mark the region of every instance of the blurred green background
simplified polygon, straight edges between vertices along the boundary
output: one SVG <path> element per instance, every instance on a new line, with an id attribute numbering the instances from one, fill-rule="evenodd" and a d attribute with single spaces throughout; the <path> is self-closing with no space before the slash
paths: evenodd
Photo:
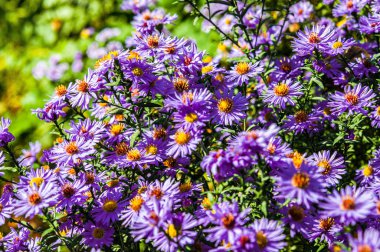
<path id="1" fill-rule="evenodd" d="M 107 27 L 120 29 L 120 34 L 111 40 L 124 44 L 126 38 L 131 35 L 133 28 L 131 24 L 133 13 L 120 10 L 122 0 L 11 0 L 2 2 L 0 6 L 0 116 L 7 117 L 12 120 L 11 131 L 17 138 L 16 143 L 20 148 L 25 147 L 28 141 L 38 140 L 45 146 L 49 146 L 51 142 L 49 131 L 53 126 L 39 120 L 36 116 L 31 113 L 32 109 L 43 107 L 44 103 L 54 91 L 55 86 L 59 84 L 67 84 L 77 78 L 81 78 L 86 72 L 88 67 L 92 67 L 97 59 L 88 59 L 85 54 L 89 47 L 95 40 L 97 34 Z M 200 49 L 205 50 L 212 55 L 215 53 L 219 38 L 216 33 L 202 33 L 200 21 L 194 25 L 194 18 L 188 13 L 188 9 L 182 4 L 174 4 L 172 0 L 160 0 L 154 8 L 164 8 L 168 14 L 177 14 L 178 18 L 174 25 L 167 27 L 176 36 L 195 39 Z M 45 77 L 37 81 L 32 74 L 33 69 L 41 60 L 49 64 L 49 58 L 53 55 L 60 55 L 60 62 L 68 63 L 68 69 L 59 81 L 52 81 Z M 83 69 L 75 74 L 71 69 L 71 65 L 77 52 L 82 52 L 84 65 Z M 94 30 L 94 34 L 90 35 L 89 30 L 90 26 Z"/>

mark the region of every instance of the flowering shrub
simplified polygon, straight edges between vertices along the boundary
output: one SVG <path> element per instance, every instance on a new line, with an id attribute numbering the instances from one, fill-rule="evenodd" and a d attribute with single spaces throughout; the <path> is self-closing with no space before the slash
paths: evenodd
<path id="1" fill-rule="evenodd" d="M 55 126 L 56 140 L 51 147 L 42 151 L 39 143 L 33 143 L 18 156 L 10 146 L 15 138 L 9 130 L 10 121 L 3 118 L 0 125 L 0 162 L 4 172 L 0 178 L 5 183 L 0 201 L 0 224 L 12 222 L 18 225 L 0 239 L 5 251 L 54 251 L 58 249 L 104 251 L 267 251 L 348 251 L 369 252 L 380 251 L 380 151 L 376 151 L 379 146 L 380 109 L 378 99 L 380 10 L 378 1 L 328 1 L 315 5 L 308 2 L 224 1 L 207 1 L 203 8 L 193 1 L 186 0 L 186 7 L 203 19 L 204 31 L 216 30 L 223 38 L 217 56 L 213 58 L 198 49 L 193 41 L 171 35 L 164 27 L 174 22 L 177 17 L 153 9 L 155 1 L 137 1 L 125 0 L 121 8 L 135 12 L 134 25 L 136 32 L 128 41 L 128 48 L 108 52 L 80 79 L 65 85 L 59 85 L 44 107 L 34 110 L 34 114 L 40 119 Z M 14 171 L 12 179 L 5 174 Z"/>

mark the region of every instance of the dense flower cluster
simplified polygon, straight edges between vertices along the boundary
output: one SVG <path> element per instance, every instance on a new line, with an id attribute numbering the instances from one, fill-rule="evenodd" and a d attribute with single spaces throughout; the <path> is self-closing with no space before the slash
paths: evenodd
<path id="1" fill-rule="evenodd" d="M 6 182 L 0 200 L 0 224 L 12 222 L 20 224 L 0 239 L 5 251 L 27 251 L 55 250 L 62 246 L 100 251 L 110 248 L 123 251 L 139 251 L 141 247 L 164 251 L 253 251 L 270 252 L 288 249 L 299 251 L 325 250 L 371 252 L 380 251 L 380 151 L 379 130 L 380 124 L 379 89 L 379 39 L 372 35 L 380 32 L 379 1 L 345 1 L 332 5 L 332 1 L 325 1 L 321 8 L 331 11 L 330 18 L 318 16 L 320 10 L 306 0 L 291 4 L 287 1 L 275 14 L 266 11 L 265 1 L 260 5 L 249 4 L 245 1 L 219 1 L 200 8 L 192 1 L 185 1 L 194 12 L 203 17 L 205 30 L 216 29 L 225 39 L 219 46 L 218 55 L 214 58 L 199 50 L 193 41 L 173 36 L 164 27 L 177 19 L 160 9 L 150 10 L 156 2 L 124 0 L 121 9 L 133 11 L 136 33 L 126 41 L 127 48 L 107 50 L 84 77 L 66 85 L 60 84 L 44 107 L 34 111 L 38 118 L 54 125 L 57 138 L 52 146 L 42 151 L 39 143 L 32 143 L 18 158 L 9 145 L 16 139 L 8 130 L 11 121 L 1 118 L 0 130 L 0 165 L 13 164 L 18 173 L 19 180 L 8 180 L 3 172 L 0 177 Z M 97 40 L 105 41 L 119 32 L 115 29 L 109 29 L 98 35 Z M 29 223 L 37 218 L 44 224 L 37 227 Z"/>

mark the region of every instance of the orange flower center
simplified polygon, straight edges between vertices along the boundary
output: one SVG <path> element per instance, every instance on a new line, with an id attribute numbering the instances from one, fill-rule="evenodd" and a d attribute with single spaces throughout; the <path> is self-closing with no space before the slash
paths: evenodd
<path id="1" fill-rule="evenodd" d="M 139 150 L 137 149 L 133 149 L 129 151 L 128 151 L 127 155 L 127 159 L 130 161 L 139 161 L 141 158 L 141 154 Z"/>
<path id="2" fill-rule="evenodd" d="M 318 35 L 317 33 L 313 32 L 311 32 L 308 38 L 309 43 L 315 44 L 320 42 L 321 40 Z"/>
<path id="3" fill-rule="evenodd" d="M 354 210 L 355 208 L 355 203 L 354 199 L 350 196 L 345 196 L 342 201 L 341 206 L 340 206 L 342 210 Z"/>
<path id="4" fill-rule="evenodd" d="M 115 149 L 116 154 L 119 156 L 126 155 L 128 152 L 129 151 L 129 147 L 125 142 L 121 142 L 121 143 L 116 144 Z"/>
<path id="5" fill-rule="evenodd" d="M 299 222 L 303 220 L 305 216 L 304 211 L 304 209 L 295 205 L 290 208 L 289 207 L 288 213 L 294 221 Z"/>
<path id="6" fill-rule="evenodd" d="M 358 99 L 359 99 L 358 95 L 352 92 L 347 92 L 349 93 L 345 94 L 345 97 L 346 101 L 352 105 L 356 105 L 358 103 Z"/>
<path id="7" fill-rule="evenodd" d="M 223 225 L 228 229 L 229 229 L 233 228 L 235 224 L 235 220 L 234 216 L 230 213 L 228 214 L 224 216 L 223 216 L 221 220 Z"/>
<path id="8" fill-rule="evenodd" d="M 268 242 L 267 238 L 266 237 L 266 236 L 263 231 L 258 231 L 256 234 L 256 241 L 258 246 L 262 249 L 266 247 Z"/>
<path id="9" fill-rule="evenodd" d="M 159 44 L 159 39 L 158 35 L 153 35 L 155 36 L 150 35 L 149 37 L 148 35 L 147 42 L 148 46 L 152 48 L 157 48 Z"/>
<path id="10" fill-rule="evenodd" d="M 184 145 L 188 143 L 191 139 L 191 137 L 190 133 L 182 131 L 183 130 L 180 130 L 176 132 L 175 135 L 174 139 L 176 143 L 180 145 Z"/>
<path id="11" fill-rule="evenodd" d="M 247 74 L 249 72 L 250 68 L 249 64 L 245 62 L 239 62 L 236 66 L 236 68 L 235 69 L 238 74 L 241 75 Z"/>
<path id="12" fill-rule="evenodd" d="M 88 92 L 89 86 L 89 84 L 83 80 L 81 80 L 78 82 L 77 91 L 81 92 L 85 93 L 83 92 Z"/>
<path id="13" fill-rule="evenodd" d="M 274 88 L 274 94 L 277 96 L 282 96 L 280 97 L 286 96 L 289 92 L 289 87 L 288 85 L 284 83 L 281 83 L 277 85 Z"/>
<path id="14" fill-rule="evenodd" d="M 299 188 L 304 189 L 308 187 L 310 183 L 310 178 L 308 174 L 307 173 L 299 172 L 300 173 L 296 173 L 292 178 L 291 182 L 293 186 Z"/>
<path id="15" fill-rule="evenodd" d="M 67 93 L 67 89 L 64 85 L 60 85 L 56 87 L 55 91 L 56 95 L 60 97 L 66 94 Z"/>
<path id="16" fill-rule="evenodd" d="M 329 218 L 324 219 L 320 219 L 319 224 L 319 228 L 325 231 L 329 231 L 334 224 L 335 223 L 333 218 L 327 217 Z"/>
<path id="17" fill-rule="evenodd" d="M 324 170 L 322 172 L 323 175 L 327 175 L 330 174 L 332 168 L 329 162 L 325 159 L 321 160 L 320 162 L 318 162 L 317 166 L 323 168 Z"/>
<path id="18" fill-rule="evenodd" d="M 308 118 L 308 114 L 304 111 L 302 110 L 295 113 L 295 119 L 296 123 L 299 123 L 306 122 Z"/>
<path id="19" fill-rule="evenodd" d="M 144 201 L 141 196 L 137 196 L 139 195 L 136 196 L 132 199 L 130 201 L 130 208 L 136 212 L 140 210 L 142 205 L 144 202 Z"/>
<path id="20" fill-rule="evenodd" d="M 36 205 L 41 203 L 42 201 L 42 199 L 40 195 L 36 192 L 32 194 L 29 197 L 29 203 L 32 205 Z"/>
<path id="21" fill-rule="evenodd" d="M 76 144 L 76 142 L 72 141 L 74 142 L 70 142 L 66 145 L 65 149 L 67 154 L 71 155 L 76 154 L 79 150 L 79 149 Z"/>
<path id="22" fill-rule="evenodd" d="M 189 82 L 186 78 L 182 77 L 174 79 L 173 84 L 176 91 L 179 92 L 188 91 L 189 89 Z"/>

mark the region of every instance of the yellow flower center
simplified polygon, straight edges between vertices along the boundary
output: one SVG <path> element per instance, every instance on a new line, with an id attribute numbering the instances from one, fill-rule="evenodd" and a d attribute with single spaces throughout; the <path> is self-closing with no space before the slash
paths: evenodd
<path id="1" fill-rule="evenodd" d="M 197 114 L 193 113 L 190 113 L 186 114 L 185 118 L 184 118 L 186 122 L 191 123 L 195 122 L 198 118 Z"/>
<path id="2" fill-rule="evenodd" d="M 376 110 L 377 117 L 378 116 L 380 116 L 380 106 L 378 106 Z"/>
<path id="3" fill-rule="evenodd" d="M 184 145 L 188 143 L 191 139 L 191 137 L 190 133 L 182 131 L 183 130 L 180 130 L 176 132 L 175 135 L 174 139 L 176 143 L 180 145 Z"/>
<path id="4" fill-rule="evenodd" d="M 95 228 L 92 233 L 92 236 L 97 239 L 100 239 L 104 237 L 104 230 L 100 228 Z"/>
<path id="5" fill-rule="evenodd" d="M 202 74 L 205 74 L 211 72 L 213 70 L 213 66 L 211 65 L 207 65 L 209 66 L 202 67 Z"/>
<path id="6" fill-rule="evenodd" d="M 140 57 L 139 53 L 134 51 L 130 51 L 128 56 L 127 59 L 140 59 Z"/>
<path id="7" fill-rule="evenodd" d="M 117 51 L 110 51 L 110 52 L 103 56 L 101 59 L 97 60 L 94 67 L 95 67 L 95 69 L 99 68 L 102 64 L 110 60 L 119 55 L 119 52 Z"/>
<path id="8" fill-rule="evenodd" d="M 282 96 L 280 97 L 286 96 L 289 92 L 289 87 L 288 85 L 284 83 L 281 83 L 277 85 L 274 88 L 274 94 L 277 96 Z"/>
<path id="9" fill-rule="evenodd" d="M 267 149 L 269 153 L 269 154 L 273 155 L 276 150 L 276 146 L 271 143 L 269 143 Z"/>
<path id="10" fill-rule="evenodd" d="M 116 201 L 114 200 L 106 200 L 102 207 L 104 211 L 109 212 L 113 212 L 117 209 L 118 205 Z"/>
<path id="11" fill-rule="evenodd" d="M 243 75 L 249 72 L 250 68 L 250 65 L 248 63 L 244 62 L 239 62 L 236 66 L 235 71 L 236 69 L 236 71 L 239 75 Z"/>
<path id="12" fill-rule="evenodd" d="M 67 93 L 67 89 L 64 85 L 60 85 L 56 87 L 55 91 L 56 95 L 60 97 L 66 94 Z"/>
<path id="13" fill-rule="evenodd" d="M 266 246 L 268 242 L 267 238 L 266 237 L 266 236 L 263 231 L 258 231 L 256 234 L 256 241 L 258 245 L 261 249 L 265 247 L 266 247 Z"/>
<path id="14" fill-rule="evenodd" d="M 368 165 L 363 169 L 363 175 L 366 177 L 368 177 L 372 175 L 373 173 L 373 167 Z"/>
<path id="15" fill-rule="evenodd" d="M 299 169 L 301 166 L 303 162 L 304 158 L 301 154 L 302 153 L 300 153 L 296 151 L 296 152 L 293 153 L 292 158 L 293 163 L 296 169 Z"/>
<path id="16" fill-rule="evenodd" d="M 292 178 L 291 182 L 293 186 L 302 189 L 304 189 L 308 187 L 310 183 L 310 178 L 308 174 L 307 173 L 299 172 L 300 173 L 296 173 Z"/>
<path id="17" fill-rule="evenodd" d="M 355 203 L 354 199 L 350 196 L 345 196 L 341 199 L 343 199 L 340 207 L 341 207 L 342 210 L 354 210 L 355 208 Z"/>
<path id="18" fill-rule="evenodd" d="M 140 210 L 142 205 L 144 202 L 144 201 L 141 196 L 138 195 L 136 196 L 130 200 L 130 208 L 134 211 L 136 212 Z"/>
<path id="19" fill-rule="evenodd" d="M 139 150 L 137 149 L 133 149 L 129 151 L 128 151 L 127 155 L 127 159 L 130 161 L 137 161 L 141 159 L 141 154 Z"/>
<path id="20" fill-rule="evenodd" d="M 146 148 L 146 153 L 153 155 L 156 155 L 158 150 L 157 146 L 153 145 L 148 145 Z"/>
<path id="21" fill-rule="evenodd" d="M 132 69 L 132 72 L 134 75 L 139 77 L 143 75 L 144 73 L 142 69 L 138 67 L 136 67 Z"/>
<path id="22" fill-rule="evenodd" d="M 168 229 L 167 228 L 166 233 L 172 238 L 173 238 L 177 237 L 179 233 L 175 226 L 173 225 L 175 224 L 169 224 Z"/>
<path id="23" fill-rule="evenodd" d="M 343 45 L 344 44 L 340 41 L 337 41 L 333 43 L 332 48 L 335 49 L 341 48 Z"/>
<path id="24" fill-rule="evenodd" d="M 44 181 L 44 179 L 40 177 L 35 177 L 31 179 L 29 183 L 32 188 L 33 184 L 37 186 L 38 188 Z"/>
<path id="25" fill-rule="evenodd" d="M 190 191 L 192 187 L 192 183 L 191 182 L 187 182 L 182 184 L 179 186 L 180 193 L 181 191 L 182 193 Z"/>
<path id="26" fill-rule="evenodd" d="M 218 106 L 217 104 L 219 111 L 220 111 L 224 113 L 230 113 L 232 111 L 233 107 L 234 103 L 233 105 L 233 100 L 229 98 L 221 98 L 218 102 Z"/>
<path id="27" fill-rule="evenodd" d="M 204 209 L 210 210 L 212 206 L 211 207 L 211 203 L 209 199 L 210 198 L 205 197 L 204 199 L 203 197 L 202 203 L 201 203 Z"/>
<path id="28" fill-rule="evenodd" d="M 325 159 L 324 159 L 320 161 L 319 161 L 317 165 L 319 167 L 323 168 L 324 170 L 322 172 L 323 175 L 328 175 L 331 171 L 332 168 L 329 162 Z"/>
<path id="29" fill-rule="evenodd" d="M 119 135 L 122 131 L 124 129 L 124 125 L 122 124 L 116 124 L 112 125 L 110 129 L 110 133 L 114 136 Z"/>

